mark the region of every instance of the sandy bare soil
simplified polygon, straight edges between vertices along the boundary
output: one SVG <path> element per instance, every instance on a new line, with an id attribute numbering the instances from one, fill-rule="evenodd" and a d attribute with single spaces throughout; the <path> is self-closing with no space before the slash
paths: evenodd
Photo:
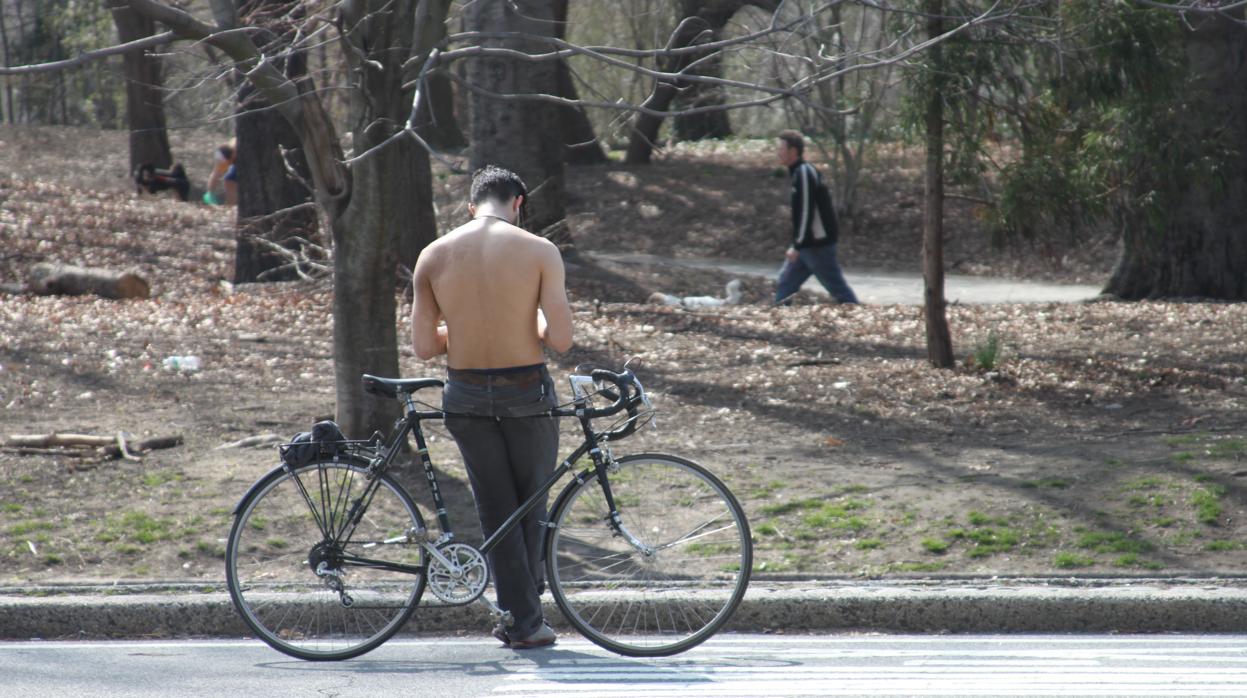
<path id="1" fill-rule="evenodd" d="M 755 530 L 758 575 L 1240 574 L 1247 561 L 1247 490 L 1247 306 L 1215 303 L 1107 303 L 954 307 L 949 313 L 960 366 L 946 371 L 927 367 L 919 309 L 895 306 L 842 307 L 805 300 L 792 308 L 770 308 L 768 282 L 751 281 L 744 305 L 693 312 L 646 304 L 650 292 L 714 293 L 726 276 L 630 265 L 600 267 L 575 257 L 568 262 L 578 344 L 550 362 L 560 378 L 582 361 L 615 366 L 631 355 L 645 359 L 640 373 L 661 411 L 657 425 L 617 447 L 620 453 L 660 449 L 692 457 L 720 473 L 747 506 Z M 229 211 L 133 196 L 124 178 L 123 136 L 70 130 L 5 128 L 0 137 L 16 162 L 0 180 L 0 283 L 19 281 L 30 264 L 46 260 L 135 269 L 153 281 L 154 297 L 146 302 L 0 294 L 0 436 L 68 431 L 145 437 L 181 434 L 183 446 L 149 452 L 139 461 L 101 459 L 92 452 L 0 450 L 0 553 L 4 583 L 160 579 L 221 580 L 223 546 L 232 507 L 250 483 L 276 462 L 273 448 L 222 447 L 248 436 L 294 434 L 333 410 L 327 281 L 228 287 L 233 246 Z M 614 166 L 576 170 L 572 180 L 574 229 L 583 248 L 742 257 L 778 255 L 784 229 L 771 226 L 783 192 L 762 152 L 676 152 L 649 169 Z M 1106 272 L 1103 250 L 1071 250 L 1064 271 L 990 250 L 965 232 L 965 252 L 976 270 L 1089 281 Z M 915 238 L 908 204 L 894 216 L 845 240 L 845 259 L 898 260 L 897 246 Z M 436 427 L 431 445 L 462 534 L 475 528 L 469 497 L 453 443 Z M 451 174 L 438 179 L 441 215 L 453 222 L 464 180 Z M 203 369 L 176 373 L 161 365 L 171 355 L 196 355 Z M 404 375 L 439 375 L 439 364 L 419 362 L 404 348 Z M 990 370 L 971 358 L 993 335 L 1001 347 Z M 873 175 L 912 197 L 912 176 L 897 171 Z M 717 200 L 731 213 L 711 224 L 691 211 Z M 195 153 L 211 149 L 211 136 L 190 135 L 174 146 Z M 894 210 L 881 198 L 873 211 Z"/>

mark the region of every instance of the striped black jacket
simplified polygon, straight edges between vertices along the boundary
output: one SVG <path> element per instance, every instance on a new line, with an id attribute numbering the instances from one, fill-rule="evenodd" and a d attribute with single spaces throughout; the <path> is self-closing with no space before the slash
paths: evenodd
<path id="1" fill-rule="evenodd" d="M 792 246 L 796 249 L 800 249 L 836 243 L 838 239 L 838 224 L 831 194 L 827 186 L 823 183 L 820 173 L 811 165 L 803 160 L 799 160 L 789 167 L 792 187 L 791 191 L 792 211 Z"/>

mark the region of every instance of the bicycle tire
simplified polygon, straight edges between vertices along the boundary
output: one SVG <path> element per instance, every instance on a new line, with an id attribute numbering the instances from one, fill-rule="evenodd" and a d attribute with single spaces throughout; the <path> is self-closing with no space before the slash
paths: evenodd
<path id="1" fill-rule="evenodd" d="M 334 548 L 322 531 L 341 525 L 353 500 L 357 498 L 367 482 L 367 463 L 360 459 L 348 458 L 317 462 L 288 471 L 276 471 L 254 486 L 238 507 L 226 548 L 227 585 L 235 608 L 260 639 L 278 651 L 297 658 L 314 661 L 349 659 L 372 650 L 397 633 L 411 616 L 425 589 L 425 575 L 335 563 L 334 551 L 427 568 L 426 554 L 417 542 L 400 541 L 409 530 L 424 530 L 423 519 L 407 492 L 387 475 L 380 475 L 378 488 L 349 541 Z M 314 572 L 319 560 L 338 573 L 351 604 Z"/>
<path id="2" fill-rule="evenodd" d="M 687 459 L 664 454 L 637 454 L 618 459 L 618 470 L 606 476 L 625 528 L 654 552 L 647 555 L 615 532 L 609 523 L 609 510 L 596 474 L 568 486 L 555 502 L 546 543 L 546 569 L 554 600 L 570 624 L 594 644 L 625 656 L 667 656 L 683 652 L 708 639 L 727 622 L 742 600 L 748 586 L 752 562 L 752 545 L 747 517 L 736 499 L 723 483 L 703 467 Z"/>

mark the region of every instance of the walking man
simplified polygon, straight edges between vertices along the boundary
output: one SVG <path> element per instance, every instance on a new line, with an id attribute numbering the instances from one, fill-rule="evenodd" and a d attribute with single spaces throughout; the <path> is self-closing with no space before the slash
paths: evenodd
<path id="1" fill-rule="evenodd" d="M 553 382 L 544 364 L 543 346 L 562 353 L 572 347 L 571 313 L 565 291 L 563 262 L 555 245 L 516 226 L 527 193 L 524 184 L 515 173 L 489 165 L 476 173 L 471 186 L 469 211 L 473 219 L 427 246 L 418 258 L 413 275 L 412 341 L 421 360 L 447 353 L 448 375 L 443 394 L 444 424 L 459 446 L 467 469 L 484 535 L 488 538 L 551 474 L 557 457 L 558 425 L 550 410 L 557 405 Z M 495 627 L 493 635 L 513 650 L 553 645 L 557 636 L 544 621 L 539 597 L 544 589 L 541 543 L 547 512 L 544 503 L 529 514 L 489 553 L 499 607 L 513 615 L 512 625 Z"/>
<path id="2" fill-rule="evenodd" d="M 792 225 L 792 243 L 786 252 L 786 260 L 779 276 L 776 294 L 776 304 L 787 303 L 809 277 L 813 274 L 835 300 L 843 304 L 857 304 L 858 299 L 844 277 L 837 259 L 838 225 L 830 191 L 825 185 L 818 171 L 803 159 L 804 139 L 798 131 L 784 130 L 778 136 L 778 158 L 789 170 L 791 179 Z"/>

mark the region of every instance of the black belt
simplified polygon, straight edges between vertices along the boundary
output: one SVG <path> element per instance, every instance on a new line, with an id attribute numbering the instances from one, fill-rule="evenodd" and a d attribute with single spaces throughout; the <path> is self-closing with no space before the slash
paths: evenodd
<path id="1" fill-rule="evenodd" d="M 500 372 L 448 369 L 448 377 L 450 381 L 482 386 L 502 386 L 527 387 L 541 384 L 544 380 L 546 372 L 540 368 L 534 368 L 520 371 L 504 371 Z"/>

